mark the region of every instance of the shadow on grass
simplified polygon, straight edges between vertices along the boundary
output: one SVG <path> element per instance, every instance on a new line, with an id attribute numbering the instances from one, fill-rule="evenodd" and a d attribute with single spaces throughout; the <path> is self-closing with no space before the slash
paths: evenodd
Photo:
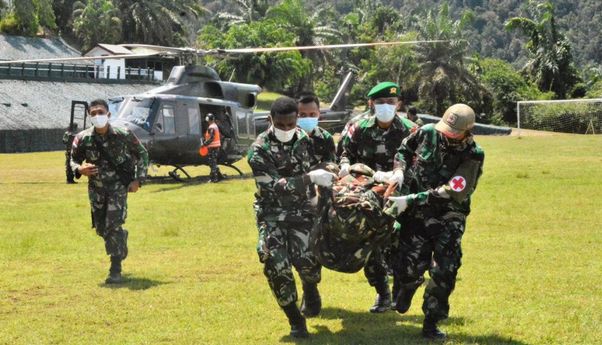
<path id="1" fill-rule="evenodd" d="M 157 193 L 173 191 L 192 186 L 203 184 L 207 184 L 210 182 L 210 178 L 207 176 L 201 176 L 197 177 L 193 177 L 189 179 L 184 179 L 181 181 L 176 181 L 172 179 L 163 181 L 161 181 L 154 179 L 148 182 L 148 184 L 166 185 L 166 186 L 150 192 L 151 193 Z M 248 179 L 253 177 L 249 174 L 246 174 L 242 176 L 236 175 L 224 175 L 225 177 L 223 181 L 235 180 Z"/>
<path id="2" fill-rule="evenodd" d="M 139 290 L 146 290 L 153 287 L 169 283 L 165 282 L 146 278 L 133 277 L 126 273 L 123 277 L 123 283 L 119 284 L 110 284 L 100 283 L 99 286 L 104 288 L 117 289 L 127 288 L 134 291 Z"/>
<path id="3" fill-rule="evenodd" d="M 286 343 L 329 344 L 431 344 L 436 342 L 424 340 L 421 335 L 423 316 L 419 315 L 401 315 L 392 311 L 382 314 L 372 314 L 368 312 L 354 312 L 336 308 L 324 308 L 319 318 L 313 319 L 308 319 L 308 328 L 311 336 L 307 339 L 299 339 L 288 336 L 281 337 L 280 341 Z M 450 333 L 447 341 L 454 344 L 461 343 L 493 344 L 508 345 L 527 345 L 523 342 L 493 334 L 472 335 L 457 333 Z M 320 325 L 320 319 L 342 319 L 342 329 L 334 332 L 324 325 Z M 455 317 L 451 317 L 440 324 L 445 332 L 446 325 L 464 325 L 469 324 L 471 320 Z"/>

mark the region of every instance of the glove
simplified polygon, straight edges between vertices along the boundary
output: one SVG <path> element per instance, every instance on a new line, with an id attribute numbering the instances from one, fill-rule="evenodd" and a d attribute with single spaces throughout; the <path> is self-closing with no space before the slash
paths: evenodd
<path id="1" fill-rule="evenodd" d="M 380 183 L 387 182 L 391 179 L 394 173 L 392 172 L 394 171 L 385 172 L 381 171 L 377 171 L 373 176 L 373 178 L 375 181 Z"/>
<path id="2" fill-rule="evenodd" d="M 340 166 L 339 177 L 343 177 L 349 175 L 350 172 L 349 171 L 350 165 L 347 163 L 342 163 Z"/>
<path id="3" fill-rule="evenodd" d="M 326 187 L 330 187 L 333 183 L 336 178 L 336 175 L 323 169 L 318 169 L 308 173 L 309 179 L 310 177 L 311 182 L 319 186 Z"/>
<path id="4" fill-rule="evenodd" d="M 387 182 L 390 184 L 396 184 L 401 187 L 403 185 L 404 181 L 404 172 L 400 169 L 399 169 L 392 172 L 392 176 L 389 178 Z"/>
<path id="5" fill-rule="evenodd" d="M 390 206 L 395 208 L 395 213 L 398 215 L 402 213 L 407 209 L 408 205 L 408 195 L 404 196 L 389 197 L 388 199 L 391 204 L 393 204 Z"/>

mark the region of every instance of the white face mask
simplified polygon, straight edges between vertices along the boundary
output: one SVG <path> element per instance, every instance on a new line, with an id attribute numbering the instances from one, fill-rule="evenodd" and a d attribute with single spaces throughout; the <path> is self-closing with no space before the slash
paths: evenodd
<path id="1" fill-rule="evenodd" d="M 388 123 L 388 122 L 392 121 L 396 113 L 396 105 L 384 104 L 375 104 L 374 106 L 375 110 L 375 114 L 377 119 L 382 122 Z"/>
<path id="2" fill-rule="evenodd" d="M 98 115 L 91 117 L 91 121 L 95 128 L 104 128 L 108 122 L 108 115 L 106 114 L 102 114 L 104 115 Z"/>
<path id="3" fill-rule="evenodd" d="M 284 131 L 273 126 L 272 125 L 274 134 L 279 141 L 283 143 L 286 143 L 292 140 L 294 135 L 295 135 L 296 129 L 292 129 L 288 131 Z"/>

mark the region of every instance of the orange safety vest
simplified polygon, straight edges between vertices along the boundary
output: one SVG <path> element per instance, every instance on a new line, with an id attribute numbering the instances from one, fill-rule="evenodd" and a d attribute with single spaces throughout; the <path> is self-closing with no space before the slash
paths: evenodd
<path id="1" fill-rule="evenodd" d="M 212 142 L 207 145 L 210 148 L 217 148 L 221 147 L 221 137 L 220 132 L 218 126 L 214 123 L 208 127 L 208 131 L 206 132 L 205 133 L 205 139 L 206 141 L 210 139 L 209 129 L 213 129 L 214 133 L 214 137 Z"/>

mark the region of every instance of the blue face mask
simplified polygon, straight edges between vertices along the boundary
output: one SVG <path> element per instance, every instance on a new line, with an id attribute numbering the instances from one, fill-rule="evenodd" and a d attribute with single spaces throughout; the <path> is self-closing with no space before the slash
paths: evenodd
<path id="1" fill-rule="evenodd" d="M 309 133 L 313 131 L 318 125 L 318 118 L 316 117 L 306 117 L 302 118 L 298 118 L 297 123 L 297 125 L 305 131 Z"/>

